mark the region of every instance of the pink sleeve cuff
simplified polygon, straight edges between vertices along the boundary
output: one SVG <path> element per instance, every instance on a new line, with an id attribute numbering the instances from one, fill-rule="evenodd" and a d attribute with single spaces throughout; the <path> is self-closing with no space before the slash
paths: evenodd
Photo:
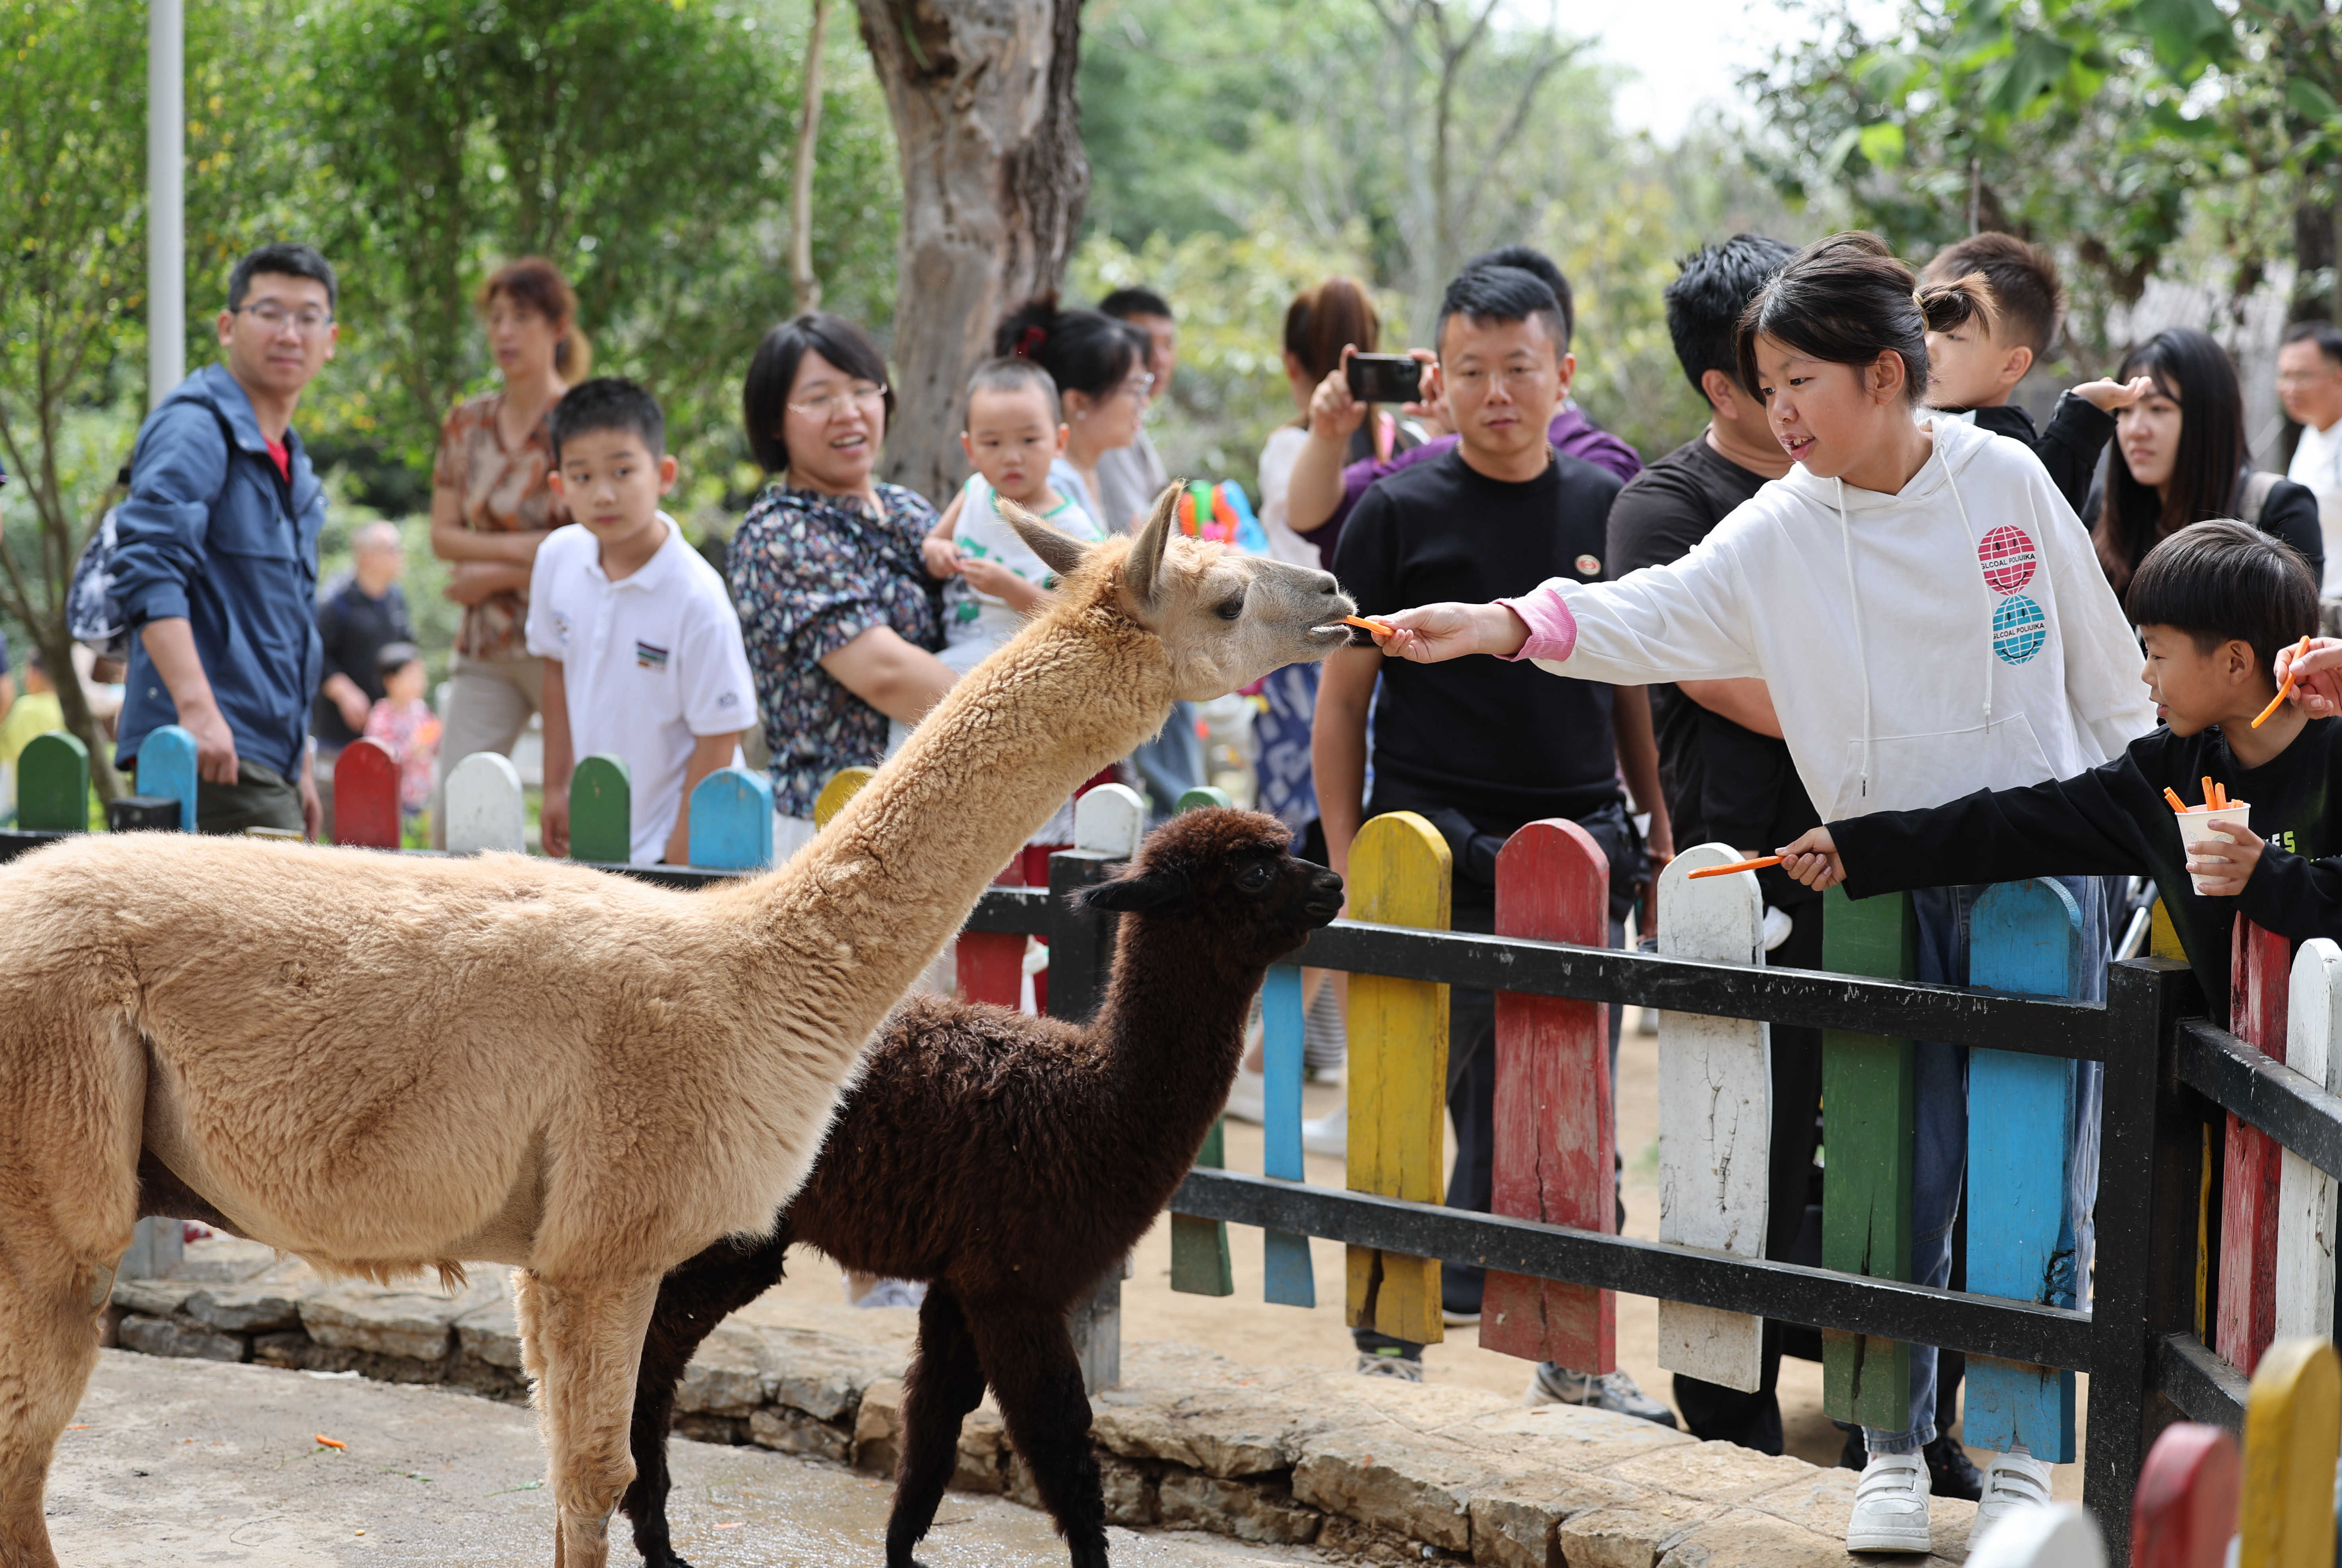
<path id="1" fill-rule="evenodd" d="M 1497 602 L 1511 609 L 1526 625 L 1529 634 L 1520 650 L 1511 659 L 1566 661 L 1573 654 L 1577 634 L 1577 624 L 1559 590 L 1550 581 L 1519 598 L 1500 598 Z"/>

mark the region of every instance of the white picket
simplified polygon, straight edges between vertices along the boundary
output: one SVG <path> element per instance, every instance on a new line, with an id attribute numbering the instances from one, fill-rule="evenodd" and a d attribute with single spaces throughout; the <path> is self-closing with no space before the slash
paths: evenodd
<path id="1" fill-rule="evenodd" d="M 497 850 L 523 853 L 526 848 L 526 823 L 522 782 L 511 760 L 495 752 L 481 752 L 464 757 L 448 774 L 445 794 L 447 821 L 445 839 L 447 851 L 459 854 Z"/>
<path id="2" fill-rule="evenodd" d="M 2023 1508 L 2008 1513 L 1973 1540 L 1966 1559 L 1967 1568 L 2106 1568 L 2107 1558 L 2102 1539 L 2092 1517 L 2077 1503 L 2059 1503 L 2043 1507 Z"/>
<path id="3" fill-rule="evenodd" d="M 2277 1270 L 2276 1340 L 2324 1336 L 2331 1332 L 2335 1303 L 2337 1198 L 2336 1180 L 2289 1150 L 2282 1152 Z M 2330 939 L 2314 938 L 2300 944 L 2290 973 L 2286 1064 L 2330 1092 L 2342 1092 L 2342 948 Z"/>
<path id="4" fill-rule="evenodd" d="M 1769 1027 L 1757 1022 L 1666 1012 L 1659 1016 L 1660 1241 L 1714 1249 L 1753 1258 L 1762 1256 L 1767 1220 L 1770 1126 Z M 1659 951 L 1669 956 L 1747 964 L 1763 964 L 1763 897 L 1754 873 L 1691 880 L 1688 873 L 1745 857 L 1730 845 L 1710 843 L 1679 853 L 1662 875 L 1657 898 Z M 1692 1303 L 1659 1303 L 1658 1364 L 1721 1386 L 1754 1392 L 1761 1382 L 1762 1320 Z"/>
<path id="5" fill-rule="evenodd" d="M 1136 855 L 1147 830 L 1147 814 L 1145 803 L 1136 791 L 1117 783 L 1098 786 L 1081 796 L 1075 806 L 1075 849 L 1129 859 Z"/>

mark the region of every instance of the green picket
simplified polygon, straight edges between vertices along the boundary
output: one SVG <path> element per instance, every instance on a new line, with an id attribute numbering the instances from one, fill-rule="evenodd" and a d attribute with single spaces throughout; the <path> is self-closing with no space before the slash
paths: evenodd
<path id="1" fill-rule="evenodd" d="M 1173 1291 L 1211 1296 L 1232 1296 L 1234 1289 L 1228 1238 L 1225 1223 L 1175 1214 L 1171 1216 L 1172 1264 L 1170 1283 Z M 1225 1167 L 1225 1118 L 1215 1120 L 1193 1164 L 1199 1168 L 1220 1169 Z"/>
<path id="2" fill-rule="evenodd" d="M 25 745 L 17 762 L 17 827 L 30 831 L 79 832 L 88 830 L 91 770 L 87 749 L 78 737 L 59 729 L 38 734 Z"/>
<path id="3" fill-rule="evenodd" d="M 604 864 L 624 864 L 632 859 L 632 832 L 629 772 L 624 760 L 613 755 L 593 754 L 577 763 L 569 784 L 571 859 Z"/>
<path id="4" fill-rule="evenodd" d="M 1186 790 L 1177 799 L 1176 810 L 1180 813 L 1194 809 L 1208 807 L 1229 808 L 1233 805 L 1232 798 L 1223 790 L 1214 785 L 1197 785 Z"/>
<path id="5" fill-rule="evenodd" d="M 1907 1282 L 1911 1269 L 1915 1071 L 1912 1042 L 1833 1029 L 1824 1036 L 1823 1079 L 1826 1167 L 1822 1246 L 1824 1267 L 1847 1273 Z M 1910 1347 L 1901 1341 L 1824 1331 L 1825 1412 L 1835 1419 L 1894 1432 L 1909 1423 Z M 1907 981 L 1916 974 L 1916 921 L 1907 894 L 1879 895 L 1856 903 L 1837 887 L 1825 895 L 1825 968 L 1838 973 Z"/>

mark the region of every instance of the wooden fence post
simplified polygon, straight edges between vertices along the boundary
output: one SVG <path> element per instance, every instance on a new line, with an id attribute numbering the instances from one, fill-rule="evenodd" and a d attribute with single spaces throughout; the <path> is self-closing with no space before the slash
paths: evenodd
<path id="1" fill-rule="evenodd" d="M 1912 1042 L 1849 1031 L 1826 1031 L 1823 1054 L 1825 1140 L 1828 1159 L 1823 1216 L 1823 1265 L 1840 1272 L 1907 1282 L 1911 1265 L 1915 1071 Z M 1825 1330 L 1825 1413 L 1871 1428 L 1902 1431 L 1909 1424 L 1909 1346 L 1903 1342 Z M 1908 895 L 1890 894 L 1853 902 L 1839 886 L 1825 894 L 1825 964 L 1831 972 L 1908 980 L 1916 972 L 1916 925 Z"/>
<path id="2" fill-rule="evenodd" d="M 1264 1068 L 1264 1175 L 1294 1183 L 1306 1180 L 1301 1134 L 1306 1021 L 1301 968 L 1282 963 L 1268 969 L 1263 990 Z M 1268 1303 L 1315 1308 L 1316 1300 L 1308 1237 L 1273 1229 L 1264 1229 L 1264 1297 Z"/>
<path id="3" fill-rule="evenodd" d="M 876 774 L 876 768 L 850 766 L 836 771 L 826 781 L 815 802 L 814 819 L 817 828 L 825 827 Z"/>
<path id="4" fill-rule="evenodd" d="M 2330 1342 L 2301 1337 L 2267 1346 L 2253 1379 L 2246 1416 L 2238 1568 L 2332 1568 L 2336 1561 L 2335 1484 L 2337 1447 L 2342 1445 L 2342 1366 Z"/>
<path id="5" fill-rule="evenodd" d="M 773 794 L 766 776 L 728 765 L 706 775 L 692 792 L 689 808 L 689 863 L 696 867 L 751 872 L 771 865 L 775 848 Z"/>
<path id="6" fill-rule="evenodd" d="M 632 856 L 631 788 L 630 770 L 622 757 L 598 754 L 579 760 L 567 784 L 570 816 L 570 858 L 576 861 L 607 864 L 628 864 Z"/>
<path id="7" fill-rule="evenodd" d="M 1970 1052 L 1967 1169 L 1969 1213 L 1966 1288 L 1972 1293 L 2055 1305 L 2074 1305 L 2077 1290 L 2072 1244 L 2067 1217 L 2077 1067 L 2065 1058 L 1978 1048 Z M 2025 995 L 2072 998 L 2083 990 L 2087 966 L 2099 958 L 2082 950 L 2082 914 L 2066 887 L 2046 878 L 1995 884 L 1978 901 L 1971 918 L 1970 982 L 1977 987 Z M 1971 1445 L 2005 1452 L 2021 1442 L 2042 1463 L 2063 1463 L 2075 1460 L 2075 1384 L 2072 1372 L 1970 1354 L 1967 1363 L 1963 1437 Z"/>
<path id="8" fill-rule="evenodd" d="M 1770 1118 L 1769 1024 L 1662 1011 L 1658 1028 L 1661 1213 L 1659 1240 L 1756 1258 L 1763 1254 L 1768 1220 Z M 1690 872 L 1743 859 L 1730 845 L 1710 842 L 1679 853 L 1660 877 L 1657 898 L 1659 951 L 1667 956 L 1763 965 L 1763 894 L 1753 872 L 1691 881 Z M 1762 1382 L 1762 1318 L 1686 1303 L 1660 1302 L 1657 1364 L 1708 1383 L 1752 1393 Z"/>
<path id="9" fill-rule="evenodd" d="M 2238 1517 L 2240 1463 L 2236 1440 L 2223 1428 L 2183 1421 L 2165 1429 L 2157 1440 L 2141 1472 L 2133 1503 L 2130 1568 L 2222 1568 Z"/>
<path id="10" fill-rule="evenodd" d="M 2241 1371 L 2250 1373 L 2276 1334 L 2277 1264 L 2282 1149 L 2276 1141 L 2230 1113 L 2226 1115 L 2220 1257 L 2215 1350 Z M 2232 1034 L 2277 1061 L 2286 1061 L 2291 955 L 2287 939 L 2256 926 L 2240 915 L 2235 921 L 2230 1004 Z"/>
<path id="11" fill-rule="evenodd" d="M 337 845 L 396 850 L 403 843 L 399 766 L 387 748 L 376 740 L 361 737 L 345 747 L 334 764 L 332 840 Z"/>
<path id="12" fill-rule="evenodd" d="M 24 748 L 17 761 L 17 826 L 24 830 L 79 833 L 89 830 L 90 763 L 85 744 L 70 733 L 57 729 L 34 737 Z"/>
<path id="13" fill-rule="evenodd" d="M 2104 1543 L 2093 1518 L 2077 1504 L 2054 1503 L 2047 1506 L 2017 1510 L 1991 1527 L 1976 1531 L 1966 1562 L 1967 1568 L 2106 1568 L 2107 1559 Z"/>
<path id="14" fill-rule="evenodd" d="M 446 848 L 452 854 L 473 854 L 490 851 L 526 853 L 526 832 L 524 792 L 519 774 L 509 759 L 495 752 L 480 752 L 462 758 L 447 774 L 445 795 Z"/>
<path id="15" fill-rule="evenodd" d="M 1347 1188 L 1428 1203 L 1442 1202 L 1448 1029 L 1448 986 L 1362 974 L 1353 975 L 1349 988 Z M 1451 854 L 1441 834 L 1422 816 L 1401 811 L 1366 822 L 1353 842 L 1350 859 L 1350 918 L 1365 922 L 1446 930 L 1450 924 Z M 1444 1341 L 1439 1262 L 1354 1245 L 1346 1249 L 1346 1322 L 1419 1344 Z"/>
<path id="16" fill-rule="evenodd" d="M 1492 1212 L 1614 1234 L 1616 1228 L 1615 1126 L 1606 1038 L 1607 1009 L 1596 1002 L 1499 991 L 1495 996 L 1495 1067 Z M 1605 946 L 1608 932 L 1608 866 L 1606 855 L 1584 828 L 1564 819 L 1527 823 L 1510 836 L 1496 860 L 1496 929 L 1497 934 Z M 1616 1371 L 1615 1293 L 1491 1270 L 1486 1274 L 1479 1342 L 1483 1348 L 1594 1373 Z M 1446 1080 L 1444 1068 L 1433 1092 L 1435 1117 Z M 1439 1306 L 1435 1275 L 1433 1318 Z"/>
<path id="17" fill-rule="evenodd" d="M 135 790 L 139 795 L 178 801 L 181 808 L 180 831 L 196 831 L 197 780 L 195 743 L 190 732 L 175 724 L 164 724 L 146 734 L 135 759 Z"/>
<path id="18" fill-rule="evenodd" d="M 962 932 L 955 945 L 955 979 L 959 996 L 966 1001 L 990 1003 L 1016 1010 L 1023 1002 L 1024 959 L 1028 941 L 1024 934 L 1010 933 Z M 1021 852 L 994 881 L 996 884 L 1022 885 Z M 1079 822 L 1076 818 L 1076 847 L 1081 848 Z"/>
<path id="19" fill-rule="evenodd" d="M 1175 1292 L 1216 1296 L 1233 1295 L 1232 1266 L 1226 1223 L 1176 1214 L 1171 1217 L 1170 1242 L 1171 1262 L 1170 1285 Z M 1215 1119 L 1194 1163 L 1198 1168 L 1225 1168 L 1225 1115 Z M 1196 786 L 1181 794 L 1175 813 L 1202 808 L 1227 808 L 1231 804 L 1226 793 L 1212 786 Z"/>
<path id="20" fill-rule="evenodd" d="M 2281 1154 L 2274 1333 L 2283 1340 L 2333 1333 L 2336 1288 L 2336 1228 L 2338 1223 L 2336 1180 L 2288 1149 Z M 2313 938 L 2300 944 L 2291 969 L 2287 1024 L 2287 1064 L 2329 1093 L 2342 1093 L 2342 947 L 2328 938 Z"/>

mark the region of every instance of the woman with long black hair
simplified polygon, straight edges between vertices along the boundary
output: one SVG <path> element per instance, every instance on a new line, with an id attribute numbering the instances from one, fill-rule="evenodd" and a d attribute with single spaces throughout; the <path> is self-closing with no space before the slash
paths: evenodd
<path id="1" fill-rule="evenodd" d="M 2136 568 L 2150 549 L 2179 529 L 2211 518 L 2239 518 L 2294 547 L 2322 579 L 2324 550 L 2315 494 L 2305 486 L 2251 467 L 2246 447 L 2241 387 L 2228 355 L 2211 335 L 2192 328 L 2169 328 L 2154 335 L 2125 356 L 2117 381 L 2146 376 L 2155 389 L 2117 414 L 2115 454 L 2087 512 L 2097 554 L 2117 594 L 2125 594 Z"/>

